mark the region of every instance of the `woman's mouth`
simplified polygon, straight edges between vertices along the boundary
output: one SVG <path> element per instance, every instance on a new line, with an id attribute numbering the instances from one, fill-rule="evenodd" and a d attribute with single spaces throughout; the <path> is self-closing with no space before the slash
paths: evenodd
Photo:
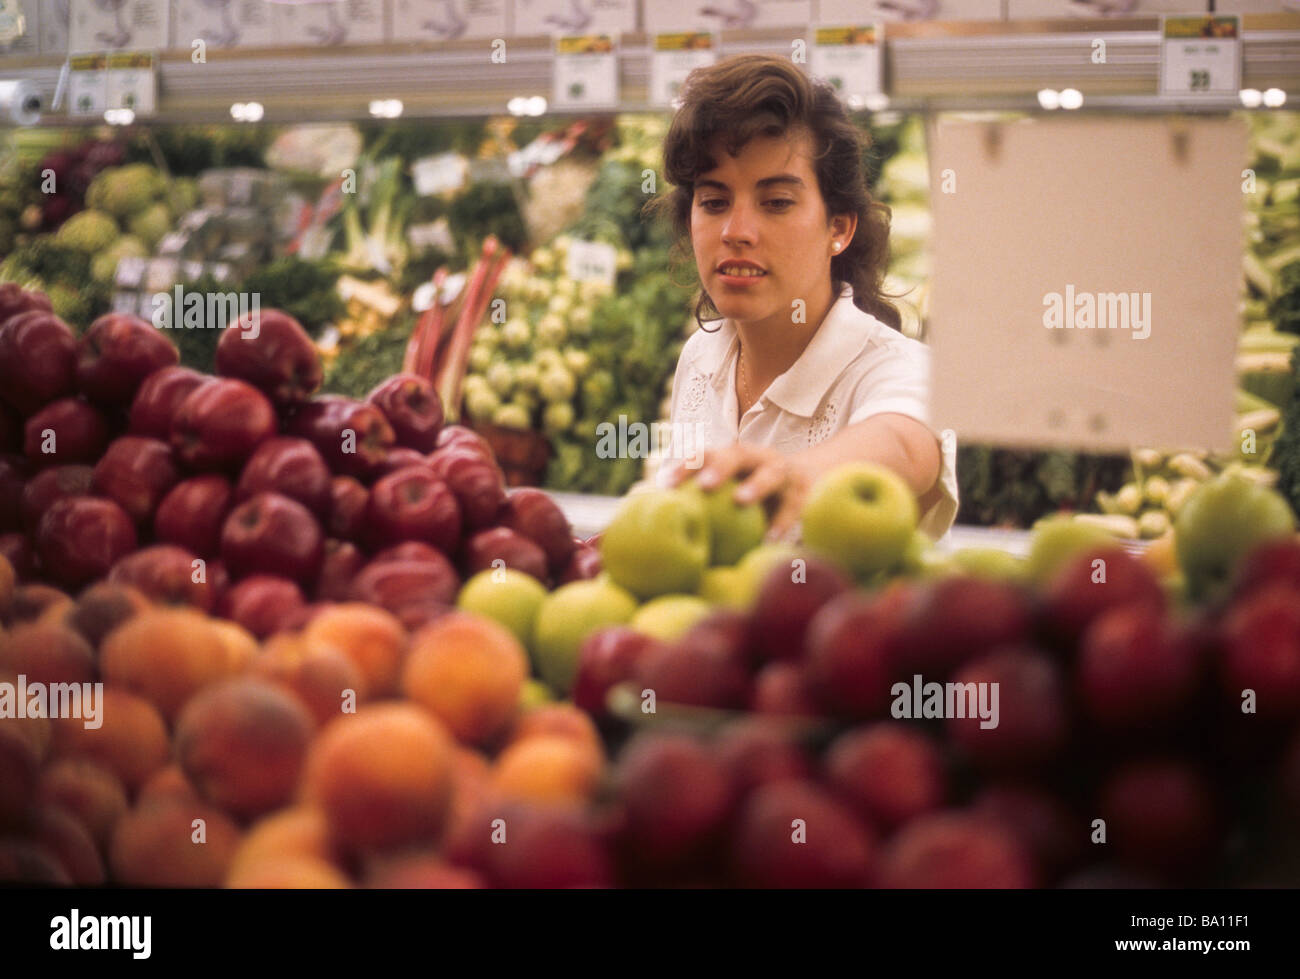
<path id="1" fill-rule="evenodd" d="M 740 282 L 749 282 L 763 277 L 767 274 L 765 270 L 751 264 L 723 264 L 717 267 L 718 274 L 725 280 Z"/>

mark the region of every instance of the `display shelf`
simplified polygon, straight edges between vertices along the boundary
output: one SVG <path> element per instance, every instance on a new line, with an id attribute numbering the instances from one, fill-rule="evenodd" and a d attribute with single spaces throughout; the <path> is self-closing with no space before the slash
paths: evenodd
<path id="1" fill-rule="evenodd" d="M 188 51 L 166 51 L 160 56 L 158 124 L 230 120 L 230 104 L 257 100 L 265 106 L 265 122 L 304 122 L 363 118 L 372 99 L 402 99 L 406 118 L 471 116 L 500 113 L 514 96 L 550 95 L 552 50 L 548 37 L 508 38 L 505 64 L 490 63 L 490 41 L 358 46 L 329 49 L 275 48 L 207 51 L 207 63 L 193 64 Z M 1158 17 L 1097 19 L 937 22 L 886 25 L 884 59 L 887 91 L 894 107 L 904 109 L 1035 109 L 1039 89 L 1074 87 L 1085 93 L 1085 109 L 1109 111 L 1223 111 L 1237 107 L 1236 98 L 1170 100 L 1156 95 L 1160 58 Z M 1264 14 L 1243 16 L 1243 84 L 1250 88 L 1278 88 L 1300 95 L 1300 14 Z M 620 37 L 620 110 L 648 110 L 649 36 L 637 32 Z M 789 56 L 796 31 L 771 29 L 720 33 L 720 53 L 762 52 Z M 40 57 L 0 58 L 0 78 L 30 78 L 49 105 L 58 85 L 62 62 Z M 1106 40 L 1107 63 L 1093 65 L 1091 55 L 1095 39 Z M 45 115 L 47 124 L 80 124 L 59 112 Z"/>

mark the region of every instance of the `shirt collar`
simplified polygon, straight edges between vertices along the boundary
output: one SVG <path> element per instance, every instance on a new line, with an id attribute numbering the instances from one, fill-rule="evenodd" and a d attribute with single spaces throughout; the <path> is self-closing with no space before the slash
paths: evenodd
<path id="1" fill-rule="evenodd" d="M 846 284 L 837 300 L 833 303 L 813 337 L 795 363 L 772 383 L 763 396 L 791 414 L 810 418 L 815 415 L 829 386 L 862 351 L 871 340 L 870 319 L 854 305 L 852 287 Z"/>

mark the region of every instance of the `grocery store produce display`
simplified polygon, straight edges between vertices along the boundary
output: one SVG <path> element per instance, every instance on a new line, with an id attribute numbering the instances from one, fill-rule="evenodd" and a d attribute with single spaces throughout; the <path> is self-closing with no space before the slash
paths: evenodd
<path id="1" fill-rule="evenodd" d="M 37 294 L 0 290 L 0 397 L 5 401 L 0 483 L 0 879 L 20 882 L 214 887 L 512 887 L 555 886 L 1001 887 L 1295 883 L 1290 844 L 1300 786 L 1300 543 L 1291 511 L 1275 491 L 1228 472 L 1194 491 L 1178 516 L 1174 555 L 1131 556 L 1102 531 L 1066 518 L 1038 528 L 1028 559 L 939 553 L 917 532 L 905 485 L 879 466 L 850 466 L 812 489 L 804 547 L 764 543 L 765 516 L 692 486 L 629 496 L 596 546 L 576 540 L 562 512 L 541 489 L 506 490 L 483 438 L 444 419 L 439 393 L 419 377 L 395 376 L 362 400 L 314 394 L 322 372 L 307 332 L 278 310 L 223 332 L 211 378 L 177 365 L 177 351 L 145 322 L 110 314 L 78 339 Z M 39 708 L 57 685 L 100 682 L 94 719 Z"/>

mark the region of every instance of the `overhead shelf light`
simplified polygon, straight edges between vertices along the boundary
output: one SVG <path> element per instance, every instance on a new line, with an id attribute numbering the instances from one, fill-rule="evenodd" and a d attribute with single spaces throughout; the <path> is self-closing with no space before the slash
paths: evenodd
<path id="1" fill-rule="evenodd" d="M 233 103 L 229 111 L 233 119 L 242 122 L 258 122 L 264 117 L 264 106 L 258 102 L 249 102 L 247 103 Z"/>
<path id="2" fill-rule="evenodd" d="M 107 124 L 112 125 L 129 125 L 134 121 L 135 115 L 133 110 L 128 108 L 107 109 L 104 114 L 104 119 Z"/>
<path id="3" fill-rule="evenodd" d="M 1269 88 L 1263 94 L 1263 102 L 1266 107 L 1273 108 L 1279 108 L 1285 105 L 1287 98 L 1284 90 L 1277 88 Z"/>
<path id="4" fill-rule="evenodd" d="M 1055 110 L 1060 108 L 1060 95 L 1056 90 L 1048 89 L 1038 90 L 1037 99 L 1041 107 L 1046 110 Z"/>
<path id="5" fill-rule="evenodd" d="M 374 117 L 391 119 L 400 117 L 405 109 L 401 99 L 386 99 L 384 100 L 372 100 L 369 104 L 369 112 Z"/>
<path id="6" fill-rule="evenodd" d="M 1257 89 L 1250 88 L 1239 91 L 1239 97 L 1242 105 L 1247 108 L 1257 108 L 1263 103 L 1263 94 Z"/>
<path id="7" fill-rule="evenodd" d="M 1075 110 L 1080 108 L 1083 104 L 1084 100 L 1081 92 L 1076 89 L 1068 88 L 1060 92 L 1060 98 L 1059 100 L 1061 108 L 1068 110 Z"/>

